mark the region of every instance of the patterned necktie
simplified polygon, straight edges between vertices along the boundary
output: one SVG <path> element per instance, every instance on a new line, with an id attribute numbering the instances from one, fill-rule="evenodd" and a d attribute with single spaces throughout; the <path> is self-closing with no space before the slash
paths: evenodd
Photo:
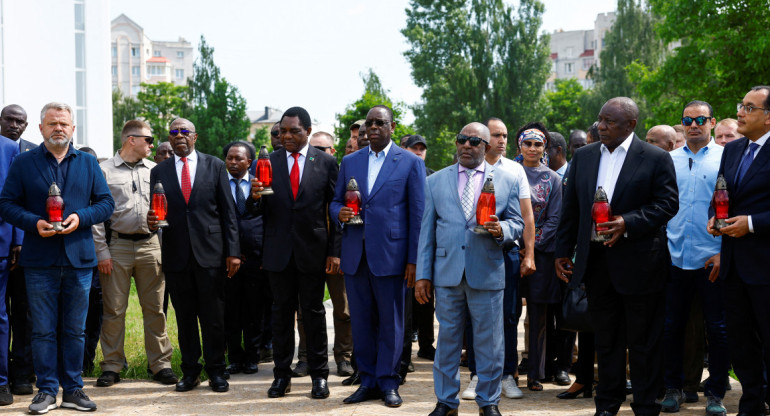
<path id="1" fill-rule="evenodd" d="M 749 147 L 749 152 L 742 158 L 740 163 L 738 169 L 735 182 L 738 186 L 748 170 L 754 158 L 754 155 L 759 146 L 757 143 L 751 143 Z"/>
<path id="2" fill-rule="evenodd" d="M 295 152 L 290 155 L 294 158 L 294 163 L 291 170 L 290 175 L 290 182 L 294 199 L 296 200 L 296 198 L 299 186 L 299 170 L 298 161 L 299 153 Z"/>
<path id="3" fill-rule="evenodd" d="M 240 216 L 243 216 L 246 211 L 246 206 L 245 197 L 242 188 L 239 186 L 240 180 L 234 179 L 230 179 L 235 185 L 235 196 L 236 208 Z"/>
<path id="4" fill-rule="evenodd" d="M 183 164 L 181 175 L 181 187 L 182 191 L 186 204 L 188 204 L 191 192 L 191 183 L 189 170 L 188 165 L 188 161 L 186 157 L 182 157 L 181 160 Z"/>
<path id="5" fill-rule="evenodd" d="M 467 176 L 467 181 L 463 191 L 461 202 L 466 221 L 472 217 L 473 205 L 474 205 L 475 185 L 473 178 L 475 171 L 474 169 L 468 169 L 464 172 Z"/>

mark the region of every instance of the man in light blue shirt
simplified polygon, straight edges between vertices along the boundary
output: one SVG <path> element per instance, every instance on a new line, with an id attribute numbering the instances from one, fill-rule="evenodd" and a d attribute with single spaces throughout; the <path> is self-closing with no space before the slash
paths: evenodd
<path id="1" fill-rule="evenodd" d="M 717 280 L 720 262 L 721 237 L 710 236 L 703 224 L 708 223 L 709 209 L 724 148 L 711 140 L 711 132 L 716 123 L 711 105 L 703 101 L 692 101 L 684 108 L 682 122 L 686 135 L 686 145 L 674 150 L 670 154 L 674 162 L 679 192 L 679 213 L 669 221 L 667 228 L 668 245 L 672 261 L 671 278 L 667 285 L 666 314 L 664 335 L 665 365 L 664 382 L 667 394 L 661 404 L 663 412 L 677 412 L 684 399 L 682 390 L 684 381 L 683 365 L 684 345 L 684 334 L 692 300 L 696 293 L 701 296 L 709 346 L 709 378 L 703 391 L 708 400 L 706 411 L 707 416 L 725 415 L 725 410 L 722 404 L 729 365 L 725 321 L 725 307 L 721 280 Z"/>

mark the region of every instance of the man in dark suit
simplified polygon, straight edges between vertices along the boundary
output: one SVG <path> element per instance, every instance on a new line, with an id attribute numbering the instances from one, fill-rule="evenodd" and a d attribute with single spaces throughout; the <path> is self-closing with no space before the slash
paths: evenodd
<path id="1" fill-rule="evenodd" d="M 572 279 L 585 282 L 591 319 L 595 330 L 600 380 L 595 401 L 597 416 L 615 415 L 625 398 L 625 377 L 626 347 L 629 351 L 634 401 L 631 406 L 636 415 L 658 415 L 661 407 L 654 401 L 662 384 L 662 348 L 665 301 L 664 297 L 665 279 L 669 265 L 666 247 L 667 240 L 662 227 L 678 212 L 678 195 L 674 166 L 668 153 L 637 138 L 634 132 L 639 112 L 635 103 L 627 97 L 617 97 L 606 102 L 598 116 L 599 143 L 594 143 L 577 150 L 571 162 L 563 198 L 563 210 L 557 235 L 555 267 L 558 277 L 565 281 Z M 597 187 L 602 187 L 607 194 L 613 214 L 609 222 L 597 224 L 607 229 L 598 232 L 611 238 L 606 243 L 592 242 L 593 227 L 591 211 Z M 574 265 L 571 259 L 576 252 Z"/>
<path id="2" fill-rule="evenodd" d="M 19 265 L 24 267 L 32 329 L 32 354 L 39 392 L 29 407 L 30 414 L 43 414 L 56 407 L 56 396 L 61 385 L 63 392 L 62 407 L 86 411 L 96 410 L 96 404 L 84 394 L 81 374 L 84 352 L 84 330 L 93 270 L 97 262 L 91 226 L 108 220 L 115 206 L 96 158 L 75 149 L 72 142 L 75 127 L 72 121 L 73 110 L 68 105 L 61 103 L 49 103 L 42 109 L 40 131 L 45 140 L 42 145 L 17 157 L 11 166 L 0 196 L 0 216 L 25 232 Z M 60 216 L 49 217 L 46 206 L 49 190 L 55 183 L 64 201 L 64 209 Z"/>
<path id="3" fill-rule="evenodd" d="M 162 262 L 167 284 L 176 313 L 183 376 L 176 386 L 176 391 L 189 391 L 199 384 L 201 345 L 197 327 L 200 322 L 203 345 L 203 356 L 210 386 L 214 392 L 225 392 L 230 388 L 224 377 L 225 365 L 224 296 L 225 276 L 229 278 L 236 274 L 240 265 L 240 250 L 236 212 L 224 163 L 215 157 L 195 151 L 196 136 L 194 123 L 179 117 L 170 124 L 169 139 L 175 155 L 152 168 L 150 180 L 152 186 L 159 182 L 163 185 L 168 205 L 167 219 L 168 225 L 163 231 L 162 250 Z M 158 230 L 158 221 L 153 210 L 148 211 L 148 224 L 151 230 Z"/>
<path id="4" fill-rule="evenodd" d="M 302 314 L 306 339 L 308 371 L 312 379 L 311 398 L 324 399 L 330 394 L 327 385 L 328 369 L 326 322 L 323 303 L 325 280 L 325 273 L 337 273 L 339 269 L 339 250 L 334 247 L 335 227 L 328 227 L 328 207 L 333 197 L 338 168 L 334 157 L 307 144 L 311 129 L 311 118 L 304 108 L 292 107 L 283 114 L 280 123 L 280 138 L 283 148 L 269 154 L 273 170 L 272 195 L 260 196 L 261 182 L 252 181 L 252 198 L 258 200 L 256 211 L 262 213 L 265 228 L 263 268 L 269 272 L 271 289 L 273 296 L 273 331 L 274 381 L 268 392 L 268 397 L 275 398 L 284 396 L 291 388 L 291 363 L 294 352 L 294 318 L 299 305 Z"/>
<path id="5" fill-rule="evenodd" d="M 364 123 L 368 145 L 343 159 L 330 214 L 342 223 L 347 223 L 353 216 L 353 210 L 345 205 L 346 185 L 354 176 L 360 189 L 363 226 L 344 224 L 342 244 L 342 265 L 349 302 L 354 342 L 354 353 L 361 379 L 361 387 L 353 394 L 345 399 L 343 403 L 356 403 L 382 397 L 388 407 L 399 407 L 403 402 L 398 393 L 399 378 L 398 374 L 404 331 L 404 305 L 406 288 L 414 285 L 420 224 L 424 207 L 425 168 L 423 161 L 411 153 L 394 145 L 391 139 L 395 126 L 392 110 L 383 104 L 371 108 Z"/>
<path id="6" fill-rule="evenodd" d="M 719 170 L 726 180 L 729 197 L 729 216 L 726 227 L 715 230 L 713 217 L 709 220 L 708 228 L 711 235 L 722 235 L 720 279 L 725 279 L 727 332 L 730 355 L 734 370 L 741 383 L 743 393 L 739 405 L 739 416 L 754 416 L 763 414 L 766 395 L 762 362 L 770 362 L 770 279 L 764 260 L 770 247 L 770 149 L 767 143 L 770 132 L 770 86 L 758 86 L 751 89 L 737 106 L 738 131 L 743 137 L 725 145 Z"/>

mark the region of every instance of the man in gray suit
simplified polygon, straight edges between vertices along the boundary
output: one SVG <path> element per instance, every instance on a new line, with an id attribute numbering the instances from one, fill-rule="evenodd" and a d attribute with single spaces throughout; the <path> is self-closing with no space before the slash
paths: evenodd
<path id="1" fill-rule="evenodd" d="M 503 246 L 510 246 L 521 236 L 524 227 L 519 204 L 518 186 L 512 175 L 485 162 L 485 152 L 489 149 L 490 130 L 481 123 L 472 123 L 464 127 L 456 139 L 458 163 L 441 170 L 428 178 L 426 185 L 425 203 L 418 248 L 417 281 L 415 296 L 421 304 L 429 301 L 431 285 L 435 285 L 436 305 L 436 316 L 440 324 L 434 367 L 435 392 L 439 402 L 430 416 L 457 415 L 460 386 L 459 360 L 462 344 L 466 310 L 470 312 L 476 349 L 478 383 L 476 401 L 483 416 L 500 415 L 497 405 L 500 399 L 504 356 L 503 333 L 503 291 L 505 287 L 505 274 Z M 478 234 L 473 231 L 476 226 L 476 206 L 483 184 L 491 177 L 495 188 L 495 215 L 482 225 L 488 233 Z"/>

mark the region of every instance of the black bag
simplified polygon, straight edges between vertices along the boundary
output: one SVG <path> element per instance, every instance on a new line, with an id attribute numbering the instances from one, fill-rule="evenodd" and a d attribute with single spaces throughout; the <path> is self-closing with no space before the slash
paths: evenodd
<path id="1" fill-rule="evenodd" d="M 587 296 L 584 284 L 581 283 L 575 287 L 571 284 L 563 286 L 561 311 L 557 316 L 557 328 L 561 330 L 580 332 L 593 332 L 593 328 L 588 309 L 588 303 Z"/>

